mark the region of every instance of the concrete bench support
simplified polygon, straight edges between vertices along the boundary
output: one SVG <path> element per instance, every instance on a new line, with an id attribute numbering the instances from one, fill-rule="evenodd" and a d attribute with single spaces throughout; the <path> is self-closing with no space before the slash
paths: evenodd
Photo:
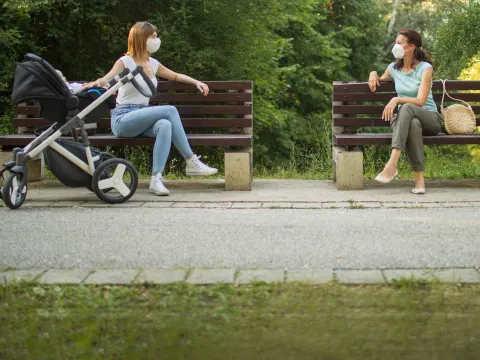
<path id="1" fill-rule="evenodd" d="M 348 152 L 345 148 L 336 146 L 333 150 L 333 156 L 336 185 L 338 190 L 363 190 L 363 179 L 364 175 L 363 168 L 363 152 L 358 148 L 354 148 Z"/>
<path id="2" fill-rule="evenodd" d="M 253 152 L 251 147 L 242 151 L 229 151 L 225 153 L 225 191 L 250 191 L 252 187 L 252 158 Z"/>

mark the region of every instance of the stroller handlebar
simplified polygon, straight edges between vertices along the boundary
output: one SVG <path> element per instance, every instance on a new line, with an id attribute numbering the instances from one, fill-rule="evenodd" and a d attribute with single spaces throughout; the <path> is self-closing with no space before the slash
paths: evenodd
<path id="1" fill-rule="evenodd" d="M 112 86 L 113 86 L 124 77 L 130 73 L 130 70 L 127 68 L 125 68 L 116 76 L 108 82 L 107 88 L 109 88 Z"/>
<path id="2" fill-rule="evenodd" d="M 157 90 L 155 86 L 151 80 L 148 76 L 144 71 L 142 66 L 137 66 L 132 72 L 133 77 L 131 80 L 131 82 L 140 93 L 144 96 L 148 98 L 151 98 L 156 96 L 157 94 Z M 145 89 L 140 86 L 135 78 L 135 76 L 139 74 L 140 74 L 147 85 L 150 91 L 149 93 L 144 90 Z"/>
<path id="3" fill-rule="evenodd" d="M 24 58 L 27 61 L 33 61 L 41 63 L 48 71 L 54 78 L 56 78 L 59 83 L 62 84 L 67 91 L 65 91 L 65 96 L 66 104 L 69 109 L 74 109 L 78 106 L 79 102 L 78 97 L 71 93 L 68 89 L 59 75 L 56 71 L 47 61 L 36 55 L 31 53 L 27 53 Z"/>

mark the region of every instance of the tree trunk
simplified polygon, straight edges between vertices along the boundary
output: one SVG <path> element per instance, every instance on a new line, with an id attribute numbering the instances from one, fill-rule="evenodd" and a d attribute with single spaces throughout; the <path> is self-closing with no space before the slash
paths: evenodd
<path id="1" fill-rule="evenodd" d="M 388 31 L 387 35 L 390 37 L 392 33 L 394 25 L 398 7 L 400 4 L 401 0 L 394 0 L 392 15 L 388 26 Z"/>

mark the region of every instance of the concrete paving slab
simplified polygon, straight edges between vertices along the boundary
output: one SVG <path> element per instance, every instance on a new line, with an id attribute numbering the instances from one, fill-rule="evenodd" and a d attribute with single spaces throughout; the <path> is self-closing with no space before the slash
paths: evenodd
<path id="1" fill-rule="evenodd" d="M 144 205 L 145 203 L 146 202 L 136 201 L 130 201 L 131 200 L 124 202 L 125 203 L 111 205 L 112 208 L 138 208 Z"/>
<path id="2" fill-rule="evenodd" d="M 205 203 L 201 204 L 201 207 L 204 208 L 223 208 L 228 209 L 226 208 L 231 208 L 232 204 L 231 202 L 207 202 L 209 203 Z"/>
<path id="3" fill-rule="evenodd" d="M 87 277 L 91 271 L 83 269 L 51 269 L 44 273 L 38 280 L 41 284 L 81 284 Z"/>
<path id="4" fill-rule="evenodd" d="M 106 203 L 102 201 L 88 201 L 81 205 L 81 207 L 92 208 L 107 208 L 113 206 L 110 204 Z"/>
<path id="5" fill-rule="evenodd" d="M 442 269 L 433 271 L 432 276 L 436 279 L 443 283 L 480 283 L 480 273 L 475 269 Z"/>
<path id="6" fill-rule="evenodd" d="M 84 284 L 95 285 L 109 284 L 114 285 L 122 285 L 131 284 L 139 273 L 139 270 L 96 270 L 91 274 L 84 280 Z"/>
<path id="7" fill-rule="evenodd" d="M 78 207 L 84 204 L 86 202 L 82 200 L 76 201 L 66 201 L 60 200 L 50 205 L 50 207 Z"/>
<path id="8" fill-rule="evenodd" d="M 187 272 L 186 270 L 177 270 L 163 269 L 155 270 L 147 269 L 143 270 L 135 281 L 137 283 L 145 283 L 164 284 L 184 281 L 186 276 Z"/>
<path id="9" fill-rule="evenodd" d="M 423 208 L 444 208 L 443 203 L 431 202 L 421 202 L 417 204 Z"/>
<path id="10" fill-rule="evenodd" d="M 412 279 L 419 280 L 425 280 L 430 281 L 434 280 L 433 274 L 433 270 L 429 269 L 397 269 L 395 270 L 383 270 L 383 273 L 388 283 L 392 283 L 394 279 L 395 280 L 400 280 L 404 279 L 408 280 Z"/>
<path id="11" fill-rule="evenodd" d="M 306 282 L 310 283 L 319 284 L 327 283 L 333 281 L 333 270 L 329 269 L 309 270 L 305 269 L 303 270 L 287 270 L 286 277 L 286 282 Z"/>
<path id="12" fill-rule="evenodd" d="M 380 270 L 335 270 L 334 273 L 337 280 L 342 283 L 351 284 L 380 284 L 385 283 L 385 278 Z"/>
<path id="13" fill-rule="evenodd" d="M 328 209 L 346 208 L 350 208 L 354 206 L 355 202 L 323 202 L 322 204 L 323 208 Z"/>
<path id="14" fill-rule="evenodd" d="M 292 208 L 292 203 L 283 203 L 270 202 L 266 203 L 263 203 L 262 208 L 274 209 L 283 208 Z"/>
<path id="15" fill-rule="evenodd" d="M 319 203 L 308 202 L 304 202 L 306 203 L 292 203 L 292 208 L 297 209 L 319 209 L 323 208 L 323 207 L 322 203 L 318 202 Z"/>
<path id="16" fill-rule="evenodd" d="M 177 202 L 172 205 L 172 208 L 201 208 L 203 203 L 201 202 Z"/>
<path id="17" fill-rule="evenodd" d="M 186 281 L 191 284 L 202 285 L 222 283 L 226 283 L 230 284 L 234 282 L 235 269 L 194 269 L 188 277 Z"/>
<path id="18" fill-rule="evenodd" d="M 28 269 L 26 270 L 13 270 L 1 273 L 0 272 L 0 277 L 4 276 L 3 277 L 6 284 L 13 283 L 11 282 L 15 282 L 28 281 L 26 282 L 36 281 L 37 278 L 47 270 L 35 269 Z"/>
<path id="19" fill-rule="evenodd" d="M 280 269 L 259 269 L 257 270 L 240 270 L 239 274 L 237 277 L 236 282 L 239 284 L 248 284 L 254 282 L 263 282 L 270 283 L 279 282 L 283 282 L 285 277 L 285 271 Z"/>
<path id="20" fill-rule="evenodd" d="M 398 201 L 400 202 L 383 202 L 382 205 L 385 208 L 421 208 L 421 204 L 420 202 L 414 203 L 416 202 L 402 202 Z"/>
<path id="21" fill-rule="evenodd" d="M 355 202 L 353 206 L 353 207 L 364 208 L 381 208 L 382 206 L 383 205 L 379 202 Z"/>
<path id="22" fill-rule="evenodd" d="M 473 204 L 469 202 L 445 202 L 441 205 L 446 208 L 453 207 L 473 207 Z"/>
<path id="23" fill-rule="evenodd" d="M 29 202 L 25 202 L 22 206 L 22 208 L 33 208 L 48 207 L 55 203 L 55 201 L 27 201 Z"/>
<path id="24" fill-rule="evenodd" d="M 171 207 L 174 203 L 174 202 L 154 201 L 156 202 L 146 202 L 141 206 L 144 208 L 167 208 Z"/>
<path id="25" fill-rule="evenodd" d="M 262 203 L 260 202 L 235 202 L 232 204 L 232 208 L 235 209 L 249 209 L 260 208 L 262 207 Z"/>

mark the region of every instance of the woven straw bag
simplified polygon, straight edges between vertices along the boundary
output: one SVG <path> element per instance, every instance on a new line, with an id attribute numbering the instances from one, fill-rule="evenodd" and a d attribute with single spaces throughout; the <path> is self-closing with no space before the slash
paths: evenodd
<path id="1" fill-rule="evenodd" d="M 444 118 L 444 125 L 446 133 L 452 135 L 462 135 L 474 133 L 476 126 L 476 118 L 471 106 L 463 100 L 455 99 L 448 94 L 446 90 L 446 80 L 441 80 L 443 85 L 443 93 L 441 107 L 441 112 Z M 445 94 L 452 100 L 461 102 L 465 105 L 457 104 L 451 105 L 445 108 L 443 107 Z"/>

